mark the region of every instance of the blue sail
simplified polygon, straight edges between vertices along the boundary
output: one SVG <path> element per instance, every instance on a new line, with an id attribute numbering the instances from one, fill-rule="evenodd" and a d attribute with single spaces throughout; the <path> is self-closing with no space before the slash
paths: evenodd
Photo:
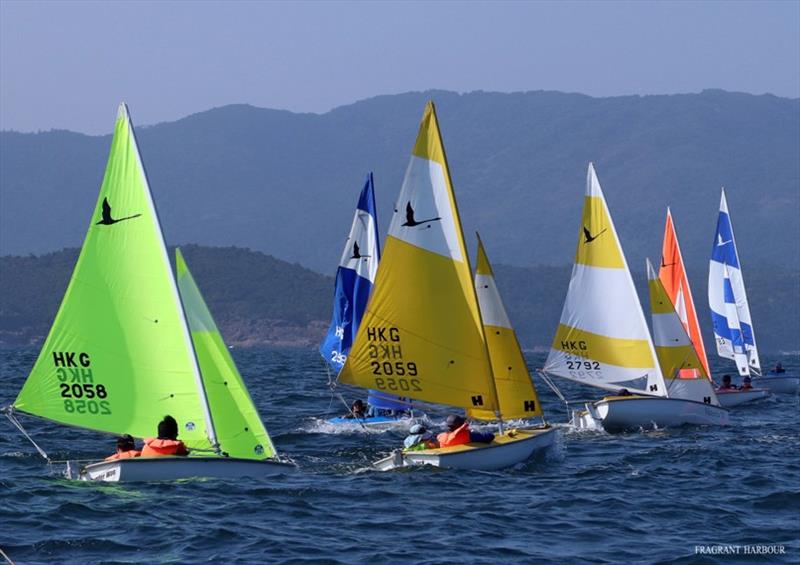
<path id="1" fill-rule="evenodd" d="M 724 189 L 721 195 L 720 208 L 709 268 L 709 302 L 718 354 L 722 357 L 737 360 L 738 350 L 728 328 L 736 326 L 740 329 L 747 361 L 750 368 L 760 371 L 760 363 L 737 249 Z M 739 319 L 736 321 L 729 319 L 734 315 Z"/>
<path id="2" fill-rule="evenodd" d="M 337 374 L 344 364 L 355 337 L 372 289 L 380 258 L 380 249 L 374 191 L 373 176 L 369 173 L 360 195 L 350 232 L 345 245 L 337 272 L 335 285 L 333 315 L 329 329 L 320 347 L 320 354 Z M 381 409 L 404 410 L 408 408 L 408 404 L 391 395 L 376 391 L 370 391 L 368 402 L 371 406 Z"/>

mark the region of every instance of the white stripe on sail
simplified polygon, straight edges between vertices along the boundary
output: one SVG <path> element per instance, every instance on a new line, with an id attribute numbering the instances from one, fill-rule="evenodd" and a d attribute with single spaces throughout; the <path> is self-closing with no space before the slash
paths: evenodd
<path id="1" fill-rule="evenodd" d="M 477 274 L 475 278 L 476 291 L 477 291 L 482 318 L 484 325 L 513 329 L 504 307 L 502 303 L 499 299 L 499 293 L 493 276 Z"/>

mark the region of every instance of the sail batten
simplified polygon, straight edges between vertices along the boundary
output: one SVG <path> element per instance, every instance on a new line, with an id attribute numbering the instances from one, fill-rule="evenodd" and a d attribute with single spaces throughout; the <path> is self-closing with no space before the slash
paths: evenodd
<path id="1" fill-rule="evenodd" d="M 572 274 L 560 321 L 544 369 L 548 373 L 610 391 L 616 385 L 657 395 L 667 395 L 667 391 L 641 307 L 602 189 L 592 164 L 589 164 L 581 225 Z"/>
<path id="2" fill-rule="evenodd" d="M 498 408 L 474 286 L 459 216 L 434 107 L 430 102 L 426 107 L 390 225 L 372 293 L 349 356 L 339 376 L 340 382 L 446 405 L 489 410 L 495 412 Z"/>

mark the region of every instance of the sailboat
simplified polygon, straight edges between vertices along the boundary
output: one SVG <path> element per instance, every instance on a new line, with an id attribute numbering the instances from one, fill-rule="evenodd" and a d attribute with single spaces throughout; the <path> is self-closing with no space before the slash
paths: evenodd
<path id="1" fill-rule="evenodd" d="M 375 465 L 380 469 L 426 464 L 461 469 L 501 469 L 525 460 L 554 441 L 554 429 L 547 425 L 528 429 L 502 429 L 504 384 L 496 375 L 474 282 L 434 105 L 430 101 L 426 107 L 391 222 L 372 294 L 352 348 L 338 379 L 342 383 L 393 393 L 436 404 L 485 411 L 501 421 L 501 430 L 491 443 L 477 443 L 413 452 L 398 451 Z M 527 398 L 514 398 L 513 409 L 534 415 L 541 408 L 534 395 Z M 522 367 L 503 370 L 517 375 Z"/>
<path id="2" fill-rule="evenodd" d="M 757 385 L 771 391 L 793 393 L 797 391 L 800 377 L 784 374 L 762 373 L 743 277 L 725 193 L 724 187 L 721 192 L 720 207 L 709 266 L 708 294 L 717 352 L 720 357 L 734 360 L 740 377 L 753 376 Z M 741 335 L 741 344 L 735 342 Z"/>
<path id="3" fill-rule="evenodd" d="M 178 282 L 173 276 L 160 225 L 127 106 L 123 103 L 119 108 L 106 171 L 90 225 L 70 282 L 47 338 L 26 381 L 13 404 L 3 410 L 8 417 L 32 442 L 17 418 L 17 414 L 33 415 L 60 424 L 114 434 L 129 434 L 137 438 L 153 437 L 159 419 L 170 414 L 180 425 L 179 437 L 191 450 L 191 457 L 135 458 L 68 466 L 69 477 L 84 480 L 121 481 L 171 480 L 186 477 L 256 477 L 292 470 L 295 465 L 279 458 L 234 363 L 180 253 L 177 258 Z"/>
<path id="4" fill-rule="evenodd" d="M 704 398 L 708 394 L 705 390 L 713 382 L 688 279 L 670 209 L 668 207 L 658 277 L 684 329 L 687 333 L 699 367 L 690 368 L 684 367 L 680 369 L 677 377 L 669 387 L 671 391 L 676 390 L 685 390 L 691 388 L 696 395 Z M 722 390 L 716 390 L 715 396 L 721 406 L 727 408 L 768 396 L 769 392 L 764 389 L 742 390 L 738 389 Z M 657 351 L 661 360 L 661 351 L 659 347 L 656 322 L 654 315 L 654 335 Z M 672 332 L 666 336 L 667 341 L 673 338 Z M 709 382 L 697 381 L 703 379 Z"/>
<path id="5" fill-rule="evenodd" d="M 600 426 L 608 431 L 694 424 L 723 424 L 728 422 L 728 412 L 714 404 L 711 397 L 706 402 L 671 394 L 663 375 L 626 260 L 593 165 L 589 163 L 582 220 L 573 271 L 559 325 L 548 358 L 541 372 L 617 393 L 584 405 L 586 410 L 574 412 L 573 422 L 577 427 L 594 429 Z"/>
<path id="6" fill-rule="evenodd" d="M 373 175 L 369 173 L 359 197 L 349 235 L 346 241 L 336 276 L 333 312 L 330 327 L 319 349 L 325 362 L 337 375 L 343 366 L 353 342 L 370 295 L 380 260 L 380 247 L 377 222 Z M 370 410 L 367 417 L 357 419 L 341 417 L 327 419 L 330 424 L 353 424 L 356 420 L 360 425 L 378 428 L 395 423 L 410 416 L 411 404 L 406 399 L 377 390 L 370 390 L 367 400 Z"/>

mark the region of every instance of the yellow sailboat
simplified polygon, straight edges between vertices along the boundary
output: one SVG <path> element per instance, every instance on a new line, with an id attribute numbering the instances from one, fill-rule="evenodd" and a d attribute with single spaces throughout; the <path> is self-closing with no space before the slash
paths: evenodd
<path id="1" fill-rule="evenodd" d="M 491 443 L 477 443 L 413 452 L 399 452 L 375 465 L 382 469 L 421 464 L 473 469 L 498 469 L 516 464 L 551 444 L 555 435 L 549 426 L 515 430 L 502 430 L 502 418 L 543 415 L 511 326 L 496 292 L 488 261 L 482 249 L 477 278 L 485 282 L 481 292 L 476 291 L 433 102 L 428 102 L 390 225 L 372 294 L 347 361 L 339 375 L 339 382 L 468 410 L 473 417 L 501 420 L 501 431 Z"/>

